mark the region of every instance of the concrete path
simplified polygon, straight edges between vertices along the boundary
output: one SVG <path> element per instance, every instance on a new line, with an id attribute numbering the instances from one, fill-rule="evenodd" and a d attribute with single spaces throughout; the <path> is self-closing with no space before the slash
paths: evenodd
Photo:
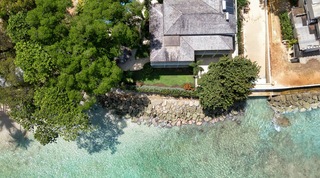
<path id="1" fill-rule="evenodd" d="M 121 63 L 117 65 L 123 70 L 126 71 L 132 71 L 141 70 L 146 63 L 150 62 L 150 58 L 145 58 L 137 59 L 135 58 L 136 52 L 138 50 L 134 49 L 132 50 L 132 54 L 130 58 L 124 63 Z"/>
<path id="2" fill-rule="evenodd" d="M 245 19 L 243 23 L 244 46 L 244 55 L 246 56 L 253 61 L 256 61 L 261 68 L 260 70 L 258 83 L 266 83 L 266 62 L 267 58 L 266 45 L 266 40 L 267 36 L 266 29 L 266 20 L 265 11 L 263 5 L 264 4 L 261 4 L 259 0 L 249 0 L 250 3 L 249 7 L 250 9 L 248 13 L 244 14 Z"/>

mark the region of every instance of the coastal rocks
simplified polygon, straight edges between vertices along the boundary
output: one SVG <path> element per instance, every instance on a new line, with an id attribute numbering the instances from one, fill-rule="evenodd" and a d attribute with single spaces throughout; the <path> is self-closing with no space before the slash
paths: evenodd
<path id="1" fill-rule="evenodd" d="M 274 111 L 277 113 L 299 112 L 311 111 L 309 110 L 314 109 L 320 108 L 320 92 L 308 92 L 306 93 L 292 94 L 276 96 L 272 97 L 269 98 L 269 103 Z"/>
<path id="2" fill-rule="evenodd" d="M 209 112 L 204 110 L 197 99 L 178 98 L 167 97 L 163 97 L 156 95 L 148 95 L 137 93 L 129 92 L 125 92 L 118 90 L 113 91 L 100 98 L 100 102 L 105 108 L 115 110 L 115 113 L 123 116 L 135 123 L 140 124 L 144 124 L 149 126 L 153 125 L 153 126 L 169 128 L 175 126 L 190 125 L 194 125 L 213 124 L 220 121 L 229 120 L 238 122 L 238 116 L 240 116 L 244 113 L 241 111 L 231 111 L 217 117 L 213 114 Z"/>
<path id="3" fill-rule="evenodd" d="M 141 117 L 144 110 L 150 103 L 150 101 L 146 95 L 142 94 L 138 94 L 127 92 L 123 92 L 119 90 L 115 90 L 111 92 L 100 98 L 99 99 L 101 105 L 109 109 L 114 110 L 115 110 L 116 114 L 123 116 L 137 117 Z"/>

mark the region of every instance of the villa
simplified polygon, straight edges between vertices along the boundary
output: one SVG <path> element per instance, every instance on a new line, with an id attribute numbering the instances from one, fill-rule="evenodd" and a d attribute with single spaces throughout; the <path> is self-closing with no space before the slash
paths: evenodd
<path id="1" fill-rule="evenodd" d="M 320 0 L 304 0 L 299 3 L 300 7 L 296 7 L 292 8 L 291 13 L 291 18 L 294 28 L 294 36 L 298 39 L 298 43 L 294 47 L 294 57 L 304 57 L 320 55 Z"/>
<path id="2" fill-rule="evenodd" d="M 235 40 L 237 25 L 234 0 L 164 0 L 162 4 L 154 4 L 151 9 L 150 14 L 150 24 L 149 28 L 151 35 L 151 49 L 150 60 L 151 66 L 164 68 L 177 67 L 186 67 L 192 62 L 199 59 L 217 58 L 219 56 L 231 54 L 235 49 Z"/>

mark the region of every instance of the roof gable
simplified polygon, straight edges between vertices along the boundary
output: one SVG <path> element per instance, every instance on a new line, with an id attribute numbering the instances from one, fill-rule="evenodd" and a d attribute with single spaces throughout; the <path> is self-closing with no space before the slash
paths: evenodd
<path id="1" fill-rule="evenodd" d="M 229 11 L 229 20 L 225 19 L 225 14 L 222 10 L 222 5 L 221 0 L 165 0 L 164 3 L 164 35 L 192 35 L 194 34 L 199 35 L 222 34 L 232 34 L 236 33 L 236 18 L 234 14 L 233 7 L 233 0 L 228 0 L 227 3 Z"/>

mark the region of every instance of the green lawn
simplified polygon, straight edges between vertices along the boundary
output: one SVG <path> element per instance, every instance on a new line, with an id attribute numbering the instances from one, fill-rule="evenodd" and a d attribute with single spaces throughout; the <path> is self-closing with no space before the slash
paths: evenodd
<path id="1" fill-rule="evenodd" d="M 184 68 L 170 69 L 166 69 L 152 68 L 149 63 L 145 64 L 144 68 L 140 71 L 130 72 L 130 74 L 126 74 L 133 78 L 134 81 L 139 81 L 144 83 L 144 85 L 164 86 L 171 87 L 177 87 L 175 86 L 183 87 L 183 84 L 188 83 L 192 83 L 190 84 L 194 85 L 194 79 L 192 73 L 192 68 Z"/>
<path id="2" fill-rule="evenodd" d="M 194 80 L 193 75 L 159 75 L 159 78 L 157 79 L 150 79 L 152 80 L 146 79 L 148 80 L 143 81 L 145 85 L 156 85 L 173 86 L 178 86 L 183 87 L 183 84 L 188 83 L 192 83 L 190 84 L 194 85 Z"/>

